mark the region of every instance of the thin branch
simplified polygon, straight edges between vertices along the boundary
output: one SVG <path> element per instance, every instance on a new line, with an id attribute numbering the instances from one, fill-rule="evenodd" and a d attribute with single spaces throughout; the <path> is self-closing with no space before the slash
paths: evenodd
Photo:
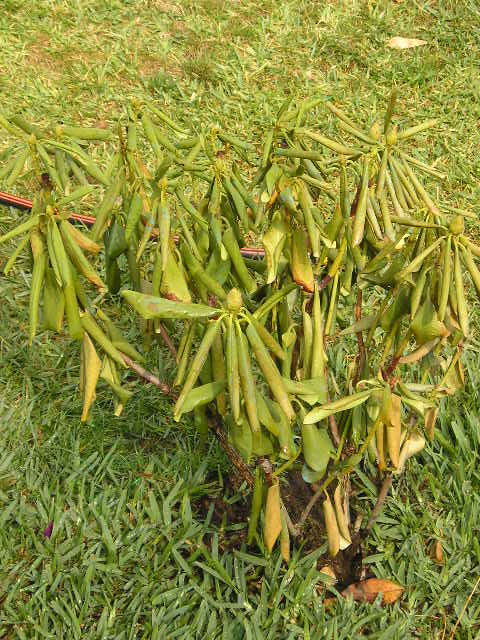
<path id="1" fill-rule="evenodd" d="M 221 426 L 219 420 L 214 415 L 207 418 L 210 428 L 214 431 L 219 442 L 224 451 L 239 474 L 242 480 L 246 482 L 250 489 L 253 489 L 254 483 L 254 478 L 248 466 L 230 444 L 227 438 L 227 434 Z M 161 392 L 174 400 L 179 396 L 169 385 L 163 382 L 156 376 L 142 367 L 124 354 L 122 354 L 124 360 L 128 367 L 136 373 L 140 377 L 149 383 L 157 387 Z"/>
<path id="2" fill-rule="evenodd" d="M 318 284 L 318 291 L 320 292 L 327 287 L 331 280 L 332 280 L 332 276 L 331 276 L 327 274 Z"/>
<path id="3" fill-rule="evenodd" d="M 160 389 L 163 394 L 168 396 L 173 399 L 176 400 L 178 396 L 176 392 L 167 384 L 163 382 L 157 377 L 152 373 L 148 371 L 135 362 L 130 358 L 124 354 L 122 354 L 124 360 L 128 367 L 136 373 L 140 377 Z"/>
<path id="4" fill-rule="evenodd" d="M 175 361 L 177 357 L 177 350 L 174 345 L 168 333 L 162 323 L 159 320 L 156 325 L 158 332 L 161 336 L 164 342 L 170 351 Z"/>
<path id="5" fill-rule="evenodd" d="M 385 478 L 377 498 L 377 501 L 366 526 L 365 530 L 367 535 L 369 534 L 372 529 L 377 518 L 381 511 L 389 490 L 392 484 L 393 477 L 391 473 L 385 477 Z"/>
<path id="6" fill-rule="evenodd" d="M 305 523 L 311 511 L 318 500 L 323 494 L 328 486 L 330 485 L 334 478 L 334 475 L 329 475 L 326 479 L 311 498 L 303 511 L 297 524 L 297 529 L 301 529 Z"/>
<path id="7" fill-rule="evenodd" d="M 331 414 L 328 420 L 331 433 L 335 446 L 338 447 L 340 443 L 340 438 L 337 425 L 335 418 L 333 414 Z M 331 402 L 330 394 L 328 388 L 328 382 L 327 383 L 327 402 Z M 327 380 L 328 381 L 328 377 Z"/>

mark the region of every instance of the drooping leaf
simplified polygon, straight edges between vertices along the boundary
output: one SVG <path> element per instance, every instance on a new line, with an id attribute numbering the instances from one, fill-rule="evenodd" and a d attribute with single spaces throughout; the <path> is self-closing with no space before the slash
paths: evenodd
<path id="1" fill-rule="evenodd" d="M 302 442 L 303 454 L 306 462 L 311 469 L 316 472 L 325 472 L 331 455 L 333 451 L 333 446 L 329 436 L 325 428 L 319 427 L 315 424 L 302 424 Z"/>
<path id="2" fill-rule="evenodd" d="M 304 418 L 304 424 L 310 424 L 318 422 L 338 412 L 347 410 L 365 402 L 371 396 L 373 389 L 359 392 L 345 397 L 333 402 L 327 403 L 311 410 Z"/>
<path id="3" fill-rule="evenodd" d="M 269 554 L 272 550 L 274 545 L 280 534 L 282 529 L 280 499 L 280 490 L 277 478 L 272 485 L 268 488 L 266 501 L 265 512 L 264 537 L 265 545 Z"/>
<path id="4" fill-rule="evenodd" d="M 226 381 L 216 381 L 193 388 L 186 396 L 184 404 L 183 403 L 181 414 L 190 412 L 197 407 L 202 406 L 211 402 L 225 389 Z"/>
<path id="5" fill-rule="evenodd" d="M 287 238 L 288 230 L 285 220 L 281 216 L 277 215 L 272 222 L 271 226 L 263 236 L 262 242 L 265 252 L 265 257 L 267 264 L 267 275 L 266 282 L 271 283 L 275 280 L 277 273 L 280 257 Z"/>
<path id="6" fill-rule="evenodd" d="M 190 304 L 173 301 L 130 290 L 123 290 L 122 296 L 134 309 L 140 315 L 147 320 L 155 318 L 164 319 L 189 320 L 194 319 L 204 319 L 213 317 L 219 315 L 219 309 L 205 305 L 193 303 Z"/>

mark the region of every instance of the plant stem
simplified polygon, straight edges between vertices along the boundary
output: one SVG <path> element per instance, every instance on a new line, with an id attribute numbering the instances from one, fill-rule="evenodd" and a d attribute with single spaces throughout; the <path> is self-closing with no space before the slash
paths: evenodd
<path id="1" fill-rule="evenodd" d="M 168 333 L 162 323 L 158 320 L 156 327 L 158 328 L 158 332 L 161 336 L 164 342 L 170 351 L 175 361 L 177 358 L 177 350 L 174 345 Z"/>
<path id="2" fill-rule="evenodd" d="M 329 417 L 329 425 L 331 433 L 335 446 L 338 447 L 340 443 L 340 439 L 337 424 L 333 413 Z M 327 402 L 331 402 L 330 394 L 328 388 L 328 374 L 327 377 Z"/>
<path id="3" fill-rule="evenodd" d="M 383 481 L 382 486 L 378 495 L 376 503 L 374 508 L 371 514 L 365 529 L 367 536 L 372 529 L 377 518 L 380 513 L 392 483 L 393 478 L 392 474 L 388 474 Z"/>
<path id="4" fill-rule="evenodd" d="M 252 490 L 254 485 L 254 478 L 250 470 L 247 465 L 229 443 L 225 432 L 221 426 L 218 418 L 209 416 L 207 419 L 210 426 L 215 433 L 219 441 L 221 446 L 242 479 Z M 163 382 L 152 373 L 146 370 L 124 354 L 122 354 L 125 362 L 130 369 L 134 371 L 137 375 L 158 388 L 161 392 L 174 400 L 178 397 L 177 393 L 167 384 Z"/>
<path id="5" fill-rule="evenodd" d="M 124 354 L 122 354 L 124 360 L 128 367 L 136 373 L 140 377 L 160 389 L 163 394 L 166 395 L 175 400 L 177 399 L 177 395 L 175 391 L 167 384 L 163 382 L 157 377 L 152 373 L 148 371 L 135 362 L 130 358 Z"/>

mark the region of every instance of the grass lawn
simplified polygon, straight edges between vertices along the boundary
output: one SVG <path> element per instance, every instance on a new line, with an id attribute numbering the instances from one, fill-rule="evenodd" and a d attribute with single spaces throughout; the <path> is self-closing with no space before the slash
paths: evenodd
<path id="1" fill-rule="evenodd" d="M 31 350 L 27 348 L 28 271 L 21 264 L 0 284 L 0 638 L 64 638 L 313 639 L 480 638 L 480 374 L 478 370 L 479 341 L 475 331 L 466 358 L 467 389 L 442 405 L 438 425 L 439 439 L 412 462 L 394 487 L 369 541 L 365 563 L 373 574 L 395 580 L 406 587 L 401 601 L 389 607 L 340 601 L 333 609 L 323 609 L 316 560 L 326 548 L 305 555 L 298 548 L 288 569 L 275 552 L 269 559 L 248 548 L 224 549 L 225 526 L 216 524 L 212 505 L 205 518 L 200 516 L 206 496 L 223 495 L 222 474 L 229 467 L 215 441 L 201 443 L 191 422 L 173 423 L 169 404 L 152 388 L 140 386 L 119 420 L 113 417 L 111 395 L 100 393 L 88 426 L 80 425 L 81 403 L 78 393 L 78 346 L 40 334 Z M 1 109 L 6 112 L 20 111 L 38 123 L 60 120 L 90 124 L 114 122 L 129 97 L 147 95 L 188 127 L 211 121 L 250 138 L 270 124 L 285 96 L 322 95 L 346 102 L 351 113 L 368 121 L 376 107 L 382 110 L 393 83 L 400 87 L 399 111 L 401 122 L 438 117 L 439 127 L 423 135 L 430 159 L 449 174 L 442 187 L 461 208 L 477 208 L 480 196 L 480 7 L 476 0 L 329 0 L 263 1 L 241 0 L 0 0 L 0 57 Z M 151 353 L 148 367 L 167 380 L 172 365 L 168 352 L 156 347 Z M 396 35 L 425 39 L 429 45 L 405 51 L 389 50 L 385 42 Z M 375 488 L 366 477 L 356 496 L 370 511 L 375 501 Z M 442 541 L 444 565 L 434 563 L 429 552 L 435 541 Z M 5 230 L 19 213 L 2 208 L 0 227 Z M 326 130 L 333 126 L 324 108 L 317 109 L 318 124 Z M 1 246 L 0 267 L 13 247 Z M 46 539 L 44 529 L 53 520 L 53 533 Z"/>

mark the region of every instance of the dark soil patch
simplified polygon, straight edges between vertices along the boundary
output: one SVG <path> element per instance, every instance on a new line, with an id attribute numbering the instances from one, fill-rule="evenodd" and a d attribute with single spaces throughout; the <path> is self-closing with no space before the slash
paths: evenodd
<path id="1" fill-rule="evenodd" d="M 218 528 L 219 538 L 219 546 L 223 551 L 237 549 L 246 542 L 250 504 L 250 497 L 233 501 L 233 497 L 236 493 L 230 476 L 224 476 L 223 487 L 214 493 L 203 496 L 194 505 L 197 518 L 204 520 L 212 508 L 211 523 Z M 333 561 L 326 553 L 318 559 L 317 566 L 319 570 L 326 565 L 331 565 L 338 579 L 337 589 L 341 590 L 350 584 L 361 580 L 362 562 L 361 536 L 355 536 L 350 547 L 338 553 Z M 287 475 L 288 483 L 282 484 L 282 498 L 293 523 L 297 522 L 313 494 L 311 487 L 303 481 L 300 471 L 294 470 Z M 299 537 L 292 541 L 296 547 L 301 545 L 305 554 L 314 551 L 324 544 L 326 537 L 321 502 L 319 499 L 314 505 Z M 207 477 L 206 482 L 215 482 L 219 477 L 213 473 L 211 477 Z"/>

